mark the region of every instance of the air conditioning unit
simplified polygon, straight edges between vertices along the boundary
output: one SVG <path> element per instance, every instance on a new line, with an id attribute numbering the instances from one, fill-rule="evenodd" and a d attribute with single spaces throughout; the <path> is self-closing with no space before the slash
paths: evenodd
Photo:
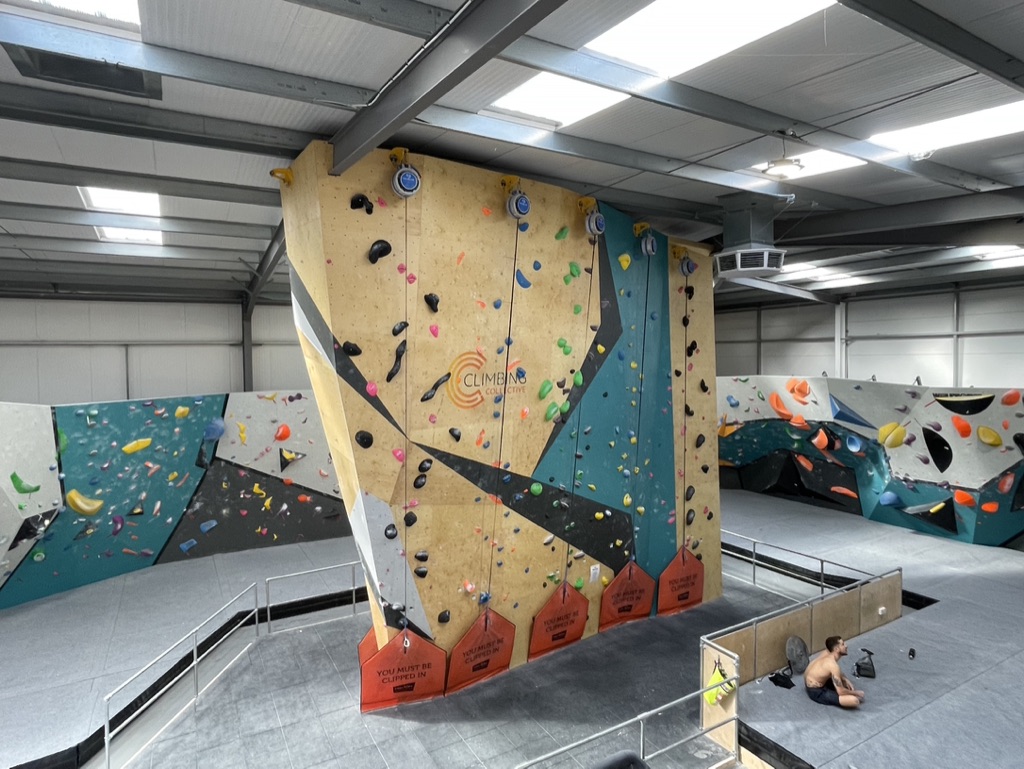
<path id="1" fill-rule="evenodd" d="M 783 265 L 785 250 L 771 247 L 762 248 L 735 249 L 723 251 L 714 255 L 714 274 L 716 279 L 722 279 L 726 280 L 737 277 L 763 277 L 781 272 Z"/>

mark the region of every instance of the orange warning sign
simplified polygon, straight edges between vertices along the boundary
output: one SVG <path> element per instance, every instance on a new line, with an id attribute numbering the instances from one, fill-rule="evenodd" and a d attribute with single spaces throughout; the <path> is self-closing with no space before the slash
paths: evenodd
<path id="1" fill-rule="evenodd" d="M 699 604 L 702 600 L 704 580 L 704 568 L 702 563 L 683 546 L 659 577 L 658 614 L 672 614 Z"/>
<path id="2" fill-rule="evenodd" d="M 530 660 L 576 641 L 582 637 L 588 617 L 589 602 L 579 591 L 563 582 L 555 591 L 535 617 L 533 623 L 528 658 Z"/>
<path id="3" fill-rule="evenodd" d="M 382 649 L 361 665 L 361 711 L 366 712 L 394 706 L 399 704 L 429 699 L 443 695 L 446 666 L 446 655 L 444 651 L 430 642 L 409 631 L 396 634 Z"/>
<path id="4" fill-rule="evenodd" d="M 634 620 L 649 617 L 651 610 L 654 596 L 655 580 L 631 560 L 608 585 L 602 596 L 599 629 L 601 631 Z"/>
<path id="5" fill-rule="evenodd" d="M 446 693 L 451 693 L 504 672 L 508 670 L 512 654 L 515 635 L 515 625 L 488 607 L 477 619 L 461 640 L 452 649 L 449 666 Z"/>

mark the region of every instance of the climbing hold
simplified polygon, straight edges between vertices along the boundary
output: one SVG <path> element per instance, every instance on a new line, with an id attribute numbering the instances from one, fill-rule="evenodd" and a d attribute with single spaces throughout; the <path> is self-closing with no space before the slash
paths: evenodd
<path id="1" fill-rule="evenodd" d="M 695 494 L 695 487 L 691 485 L 687 487 L 685 494 L 685 500 L 690 501 Z"/>
<path id="2" fill-rule="evenodd" d="M 15 491 L 20 494 L 31 494 L 40 490 L 41 486 L 28 483 L 23 480 L 15 471 L 10 474 L 10 480 Z"/>
<path id="3" fill-rule="evenodd" d="M 827 434 L 824 429 L 820 429 L 811 440 L 811 443 L 820 450 L 824 450 L 828 448 L 830 442 Z"/>
<path id="4" fill-rule="evenodd" d="M 795 459 L 806 471 L 811 472 L 813 471 L 813 464 L 808 457 L 803 455 L 797 454 L 793 456 Z"/>
<path id="5" fill-rule="evenodd" d="M 542 400 L 546 398 L 550 393 L 552 389 L 553 385 L 550 380 L 544 380 L 541 385 L 538 392 L 538 398 Z"/>
<path id="6" fill-rule="evenodd" d="M 342 345 L 343 352 L 351 357 L 354 357 L 360 355 L 362 351 L 358 345 L 350 341 L 345 341 Z"/>
<path id="7" fill-rule="evenodd" d="M 429 331 L 434 338 L 438 338 L 439 334 L 439 327 L 435 324 L 433 324 L 428 327 Z"/>
<path id="8" fill-rule="evenodd" d="M 780 396 L 777 392 L 773 392 L 769 395 L 768 402 L 771 407 L 779 417 L 781 419 L 789 421 L 793 419 L 793 414 L 784 404 Z"/>
<path id="9" fill-rule="evenodd" d="M 211 420 L 204 429 L 203 442 L 219 440 L 223 436 L 225 429 L 224 419 L 218 417 Z"/>
<path id="10" fill-rule="evenodd" d="M 528 289 L 533 285 L 525 276 L 520 269 L 517 269 L 515 275 L 516 280 L 520 287 L 524 289 Z"/>
<path id="11" fill-rule="evenodd" d="M 601 344 L 597 344 L 596 347 L 597 352 L 602 355 L 606 352 L 606 348 Z"/>
<path id="12" fill-rule="evenodd" d="M 291 431 L 289 425 L 285 424 L 281 424 L 276 430 L 274 438 L 277 441 L 282 442 L 288 440 L 291 436 Z"/>
<path id="13" fill-rule="evenodd" d="M 421 550 L 414 554 L 414 558 L 418 561 L 424 563 L 428 561 L 429 557 L 427 550 Z"/>
<path id="14" fill-rule="evenodd" d="M 735 397 L 731 395 L 727 395 L 726 397 L 728 405 L 733 408 L 739 407 L 740 403 Z"/>
<path id="15" fill-rule="evenodd" d="M 175 410 L 175 417 L 179 419 L 183 419 L 187 417 L 190 413 L 190 408 L 186 406 L 178 406 Z"/>
<path id="16" fill-rule="evenodd" d="M 369 260 L 372 264 L 376 264 L 380 259 L 389 255 L 392 251 L 391 244 L 384 240 L 375 240 L 369 250 L 368 256 Z"/>
<path id="17" fill-rule="evenodd" d="M 421 402 L 426 402 L 432 399 L 436 395 L 436 391 L 448 381 L 451 377 L 451 373 L 449 372 L 438 379 L 433 385 L 421 398 Z"/>
<path id="18" fill-rule="evenodd" d="M 423 460 L 418 467 L 419 472 L 424 473 L 428 472 L 432 466 L 432 460 L 428 458 Z"/>
<path id="19" fill-rule="evenodd" d="M 892 422 L 884 425 L 879 428 L 879 436 L 878 440 L 887 448 L 894 449 L 902 445 L 906 437 L 906 429 L 896 422 Z"/>
<path id="20" fill-rule="evenodd" d="M 398 531 L 397 527 L 393 524 L 389 524 L 385 527 L 384 534 L 387 539 L 395 539 L 398 535 Z"/>
<path id="21" fill-rule="evenodd" d="M 405 462 L 406 456 L 404 450 L 400 448 L 395 448 L 397 449 L 393 449 L 392 453 L 394 457 L 398 462 L 403 463 Z"/>
<path id="22" fill-rule="evenodd" d="M 403 320 L 395 324 L 392 330 L 392 335 L 397 336 L 405 330 L 409 325 L 407 321 Z"/>
<path id="23" fill-rule="evenodd" d="M 1000 493 L 1007 494 L 1011 491 L 1015 480 L 1015 474 L 1012 472 L 1008 472 L 1000 478 L 997 488 Z"/>
<path id="24" fill-rule="evenodd" d="M 841 486 L 833 486 L 829 488 L 831 492 L 854 499 L 859 499 L 857 492 L 845 487 Z"/>
<path id="25" fill-rule="evenodd" d="M 973 495 L 963 490 L 958 489 L 954 491 L 954 502 L 961 505 L 969 507 L 974 507 L 976 504 L 976 500 Z"/>
<path id="26" fill-rule="evenodd" d="M 577 371 L 573 376 L 573 382 L 576 387 L 582 386 L 584 382 L 584 378 L 581 371 Z"/>
<path id="27" fill-rule="evenodd" d="M 439 301 L 439 297 L 434 293 L 429 293 L 424 296 L 424 300 L 427 305 L 434 313 L 438 312 Z"/>
<path id="28" fill-rule="evenodd" d="M 428 571 L 427 567 L 423 566 L 419 566 L 414 569 L 414 573 L 417 577 L 424 578 L 428 575 Z"/>
<path id="29" fill-rule="evenodd" d="M 695 447 L 700 448 L 705 443 L 706 439 L 705 434 L 698 434 L 698 435 L 695 441 Z"/>
<path id="30" fill-rule="evenodd" d="M 999 502 L 986 502 L 981 505 L 982 511 L 988 514 L 994 514 L 998 512 L 999 508 Z"/>
<path id="31" fill-rule="evenodd" d="M 418 519 L 415 513 L 411 511 L 407 511 L 405 515 L 403 520 L 406 527 L 412 527 L 416 523 Z"/>
<path id="32" fill-rule="evenodd" d="M 538 482 L 533 482 L 530 487 L 530 493 L 534 496 L 539 496 L 543 492 L 543 488 L 542 484 Z"/>
<path id="33" fill-rule="evenodd" d="M 626 253 L 618 255 L 618 262 L 622 270 L 625 271 L 630 267 L 632 259 L 630 255 Z"/>
<path id="34" fill-rule="evenodd" d="M 559 411 L 559 406 L 555 403 L 550 403 L 547 408 L 545 414 L 545 421 L 551 421 Z"/>
<path id="35" fill-rule="evenodd" d="M 631 507 L 632 503 L 632 498 L 630 494 L 626 493 L 623 498 L 623 506 L 627 508 Z"/>
<path id="36" fill-rule="evenodd" d="M 377 397 L 379 390 L 378 385 L 372 381 L 368 381 L 365 387 L 366 393 L 371 397 Z"/>
<path id="37" fill-rule="evenodd" d="M 898 506 L 902 505 L 902 501 L 897 494 L 891 491 L 884 491 L 879 498 L 879 504 L 883 506 Z"/>
<path id="38" fill-rule="evenodd" d="M 998 447 L 1002 446 L 1002 438 L 996 431 L 986 426 L 979 426 L 977 430 L 978 439 L 985 444 L 994 447 Z"/>
<path id="39" fill-rule="evenodd" d="M 455 427 L 449 429 L 449 433 L 453 439 L 458 443 L 461 439 L 461 432 L 459 428 L 453 428 Z"/>
<path id="40" fill-rule="evenodd" d="M 581 269 L 579 264 L 574 261 L 569 263 L 569 267 L 570 275 L 575 278 L 580 277 L 581 273 Z"/>
<path id="41" fill-rule="evenodd" d="M 350 204 L 350 208 L 354 210 L 359 209 L 363 209 L 369 215 L 373 213 L 373 204 L 363 193 L 358 193 L 351 198 Z"/>
<path id="42" fill-rule="evenodd" d="M 1004 394 L 1001 399 L 1002 405 L 1009 406 L 1013 406 L 1021 401 L 1021 394 L 1019 390 L 1011 389 Z"/>
<path id="43" fill-rule="evenodd" d="M 386 381 L 389 383 L 396 377 L 400 370 L 402 359 L 407 350 L 407 340 L 402 340 L 397 347 L 395 353 L 395 360 L 393 365 L 386 376 Z"/>
<path id="44" fill-rule="evenodd" d="M 863 447 L 863 444 L 859 436 L 853 435 L 848 435 L 846 439 L 846 449 L 852 453 L 856 453 L 861 451 Z"/>
<path id="45" fill-rule="evenodd" d="M 449 622 L 451 618 L 450 611 L 448 610 L 444 610 L 438 614 L 438 622 L 443 624 Z"/>
<path id="46" fill-rule="evenodd" d="M 66 497 L 67 506 L 80 515 L 91 516 L 97 514 L 104 504 L 104 500 L 90 498 L 86 497 L 74 488 L 67 492 Z"/>
<path id="47" fill-rule="evenodd" d="M 371 447 L 374 439 L 372 433 L 362 430 L 356 432 L 354 438 L 356 443 L 362 448 L 367 449 Z"/>
<path id="48" fill-rule="evenodd" d="M 414 480 L 413 484 L 415 489 L 419 489 L 423 488 L 426 484 L 427 480 L 427 476 L 424 474 L 419 474 Z"/>

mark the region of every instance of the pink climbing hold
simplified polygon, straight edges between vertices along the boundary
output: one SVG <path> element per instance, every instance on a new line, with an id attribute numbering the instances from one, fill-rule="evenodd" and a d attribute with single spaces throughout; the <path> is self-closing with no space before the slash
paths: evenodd
<path id="1" fill-rule="evenodd" d="M 415 283 L 417 279 L 415 273 L 409 272 L 406 276 L 407 283 L 411 285 Z"/>
<path id="2" fill-rule="evenodd" d="M 404 463 L 406 456 L 404 450 L 399 448 L 397 448 L 392 451 L 394 458 L 401 463 Z"/>
<path id="3" fill-rule="evenodd" d="M 434 338 L 437 338 L 439 334 L 439 327 L 435 324 L 429 325 L 429 330 L 431 334 Z"/>
<path id="4" fill-rule="evenodd" d="M 428 417 L 428 421 L 432 424 L 436 424 L 437 420 L 437 415 L 432 413 Z"/>
<path id="5" fill-rule="evenodd" d="M 378 387 L 376 383 L 372 381 L 368 381 L 365 390 L 370 397 L 377 397 L 378 393 Z"/>

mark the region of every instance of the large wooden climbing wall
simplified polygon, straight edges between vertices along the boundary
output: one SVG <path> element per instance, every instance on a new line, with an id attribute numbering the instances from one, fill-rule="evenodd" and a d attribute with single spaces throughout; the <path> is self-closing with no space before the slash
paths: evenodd
<path id="1" fill-rule="evenodd" d="M 604 590 L 629 563 L 656 579 L 675 562 L 702 579 L 684 602 L 687 606 L 719 596 L 721 588 L 718 542 L 713 317 L 708 251 L 656 237 L 657 254 L 643 253 L 630 218 L 601 205 L 608 229 L 600 239 L 589 236 L 576 194 L 523 179 L 521 188 L 533 204 L 529 215 L 518 221 L 505 210 L 509 189 L 495 173 L 423 156 L 408 156 L 424 180 L 419 194 L 403 199 L 392 190 L 393 165 L 386 151 L 374 152 L 340 177 L 329 176 L 331 146 L 315 142 L 295 161 L 282 191 L 297 326 L 341 487 L 374 601 L 374 632 L 363 646 L 363 704 L 366 709 L 436 695 L 436 666 L 417 650 L 426 641 L 449 654 L 449 688 L 453 690 L 598 631 Z M 395 665 L 391 642 L 399 634 L 416 665 Z M 629 601 L 622 618 L 636 618 L 638 602 Z"/>

